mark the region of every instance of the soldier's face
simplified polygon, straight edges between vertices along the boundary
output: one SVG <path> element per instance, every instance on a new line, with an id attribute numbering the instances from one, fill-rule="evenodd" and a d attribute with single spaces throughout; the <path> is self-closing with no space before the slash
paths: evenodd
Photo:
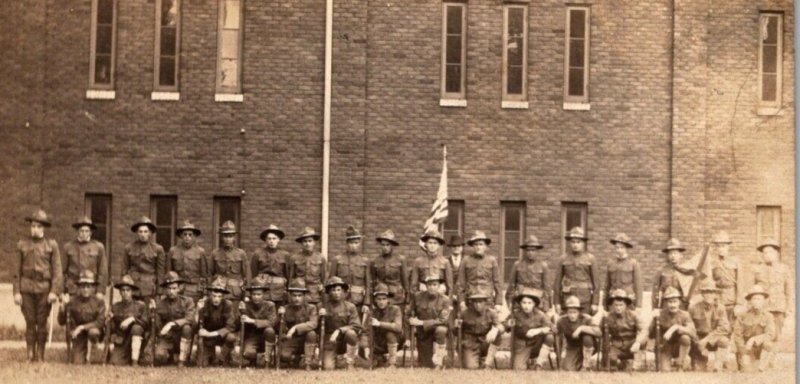
<path id="1" fill-rule="evenodd" d="M 180 291 L 180 287 L 178 283 L 172 283 L 166 287 L 165 294 L 166 292 L 167 297 L 172 298 L 176 298 L 178 295 Z"/>
<path id="2" fill-rule="evenodd" d="M 667 301 L 667 308 L 669 312 L 673 313 L 677 312 L 680 308 L 681 299 L 677 298 L 672 298 Z"/>
<path id="3" fill-rule="evenodd" d="M 385 295 L 377 295 L 375 298 L 375 302 L 377 307 L 381 309 L 384 309 L 388 307 L 389 301 L 387 296 Z"/>
<path id="4" fill-rule="evenodd" d="M 615 243 L 614 246 L 618 258 L 623 258 L 627 257 L 627 247 L 624 245 L 620 243 Z"/>
<path id="5" fill-rule="evenodd" d="M 481 312 L 482 311 L 486 308 L 486 301 L 481 299 L 477 300 L 470 300 L 469 303 L 475 311 Z"/>
<path id="6" fill-rule="evenodd" d="M 329 289 L 329 295 L 333 300 L 338 301 L 342 300 L 344 296 L 344 291 L 343 287 L 339 286 L 336 286 Z"/>
<path id="7" fill-rule="evenodd" d="M 716 251 L 716 253 L 720 256 L 726 257 L 729 255 L 730 245 L 726 243 L 717 243 L 715 244 L 714 244 Z"/>
<path id="8" fill-rule="evenodd" d="M 302 304 L 304 300 L 304 296 L 305 296 L 303 292 L 297 292 L 293 291 L 290 295 L 290 299 L 292 304 L 295 305 L 300 305 Z"/>
<path id="9" fill-rule="evenodd" d="M 148 242 L 150 239 L 152 233 L 151 232 L 149 228 L 149 227 L 143 225 L 138 227 L 137 230 L 137 237 L 139 241 L 144 242 Z"/>
<path id="10" fill-rule="evenodd" d="M 487 246 L 485 242 L 481 240 L 478 240 L 472 244 L 472 246 L 474 253 L 478 255 L 482 255 L 485 254 Z"/>
<path id="11" fill-rule="evenodd" d="M 81 284 L 79 287 L 80 295 L 85 298 L 87 298 L 95 294 L 95 286 L 92 284 Z"/>
<path id="12" fill-rule="evenodd" d="M 315 247 L 315 241 L 314 239 L 309 237 L 302 240 L 302 247 L 305 251 L 309 252 L 313 252 Z"/>
<path id="13" fill-rule="evenodd" d="M 266 244 L 269 248 L 273 249 L 277 248 L 278 245 L 280 241 L 280 239 L 277 235 L 273 233 L 269 233 L 266 237 L 266 241 L 265 239 Z"/>
<path id="14" fill-rule="evenodd" d="M 535 248 L 530 247 L 525 249 L 525 255 L 528 260 L 534 260 L 536 256 L 537 249 Z"/>
<path id="15" fill-rule="evenodd" d="M 612 302 L 612 311 L 617 314 L 622 314 L 625 310 L 627 308 L 627 304 L 625 301 L 621 300 L 616 300 Z"/>
<path id="16" fill-rule="evenodd" d="M 129 287 L 123 287 L 119 289 L 120 293 L 123 301 L 131 301 L 133 297 L 133 289 Z"/>
<path id="17" fill-rule="evenodd" d="M 712 291 L 704 291 L 706 292 L 701 292 L 702 296 L 704 302 L 711 304 L 713 304 L 716 300 L 716 293 Z"/>
<path id="18" fill-rule="evenodd" d="M 229 247 L 233 247 L 235 240 L 235 234 L 228 233 L 222 235 L 223 242 L 224 246 Z"/>
<path id="19" fill-rule="evenodd" d="M 451 247 L 451 254 L 460 256 L 463 252 L 463 246 L 455 246 Z"/>
<path id="20" fill-rule="evenodd" d="M 214 306 L 218 306 L 222 303 L 223 298 L 224 293 L 215 291 L 210 291 L 208 296 L 212 305 Z"/>
<path id="21" fill-rule="evenodd" d="M 347 247 L 348 251 L 353 252 L 358 252 L 361 246 L 361 240 L 359 239 L 352 239 L 347 241 Z"/>
<path id="22" fill-rule="evenodd" d="M 429 238 L 426 242 L 426 248 L 429 253 L 434 253 L 438 252 L 440 245 L 440 243 L 435 239 Z"/>
<path id="23" fill-rule="evenodd" d="M 31 237 L 34 238 L 42 238 L 44 235 L 44 227 L 41 223 L 33 221 L 32 221 L 30 225 Z"/>
<path id="24" fill-rule="evenodd" d="M 264 296 L 264 292 L 261 290 L 252 290 L 250 294 L 251 301 L 255 303 L 261 303 L 263 300 Z"/>
<path id="25" fill-rule="evenodd" d="M 440 282 L 438 281 L 430 281 L 425 284 L 428 292 L 431 293 L 433 293 L 438 292 L 440 284 Z"/>
<path id="26" fill-rule="evenodd" d="M 91 231 L 90 227 L 86 226 L 82 226 L 77 229 L 77 237 L 79 241 L 84 242 L 89 241 L 91 238 Z"/>
<path id="27" fill-rule="evenodd" d="M 752 308 L 755 309 L 759 310 L 763 308 L 765 303 L 766 299 L 764 296 L 759 294 L 760 295 L 757 295 L 751 296 L 749 303 Z"/>
<path id="28" fill-rule="evenodd" d="M 527 313 L 531 313 L 534 307 L 534 301 L 529 297 L 525 297 L 520 300 L 520 306 L 523 312 Z"/>
<path id="29" fill-rule="evenodd" d="M 181 233 L 181 241 L 183 245 L 188 247 L 192 245 L 194 242 L 195 236 L 193 232 L 191 231 L 186 230 Z"/>
<path id="30" fill-rule="evenodd" d="M 572 252 L 576 253 L 581 252 L 584 250 L 584 241 L 580 239 L 578 239 L 572 238 L 574 239 L 570 239 L 570 247 L 572 251 Z"/>
<path id="31" fill-rule="evenodd" d="M 682 261 L 683 255 L 681 251 L 679 250 L 669 250 L 668 255 L 669 262 L 674 265 L 678 264 Z"/>
<path id="32" fill-rule="evenodd" d="M 774 247 L 768 246 L 763 248 L 763 253 L 764 261 L 768 263 L 772 264 L 778 261 L 779 257 L 779 253 L 778 252 Z"/>
<path id="33" fill-rule="evenodd" d="M 393 250 L 393 246 L 390 242 L 385 240 L 381 240 L 380 245 L 381 251 L 383 255 L 387 255 L 391 254 Z"/>
<path id="34" fill-rule="evenodd" d="M 573 322 L 577 321 L 580 313 L 579 309 L 575 308 L 568 308 L 566 314 L 567 314 L 567 318 L 572 322 Z"/>

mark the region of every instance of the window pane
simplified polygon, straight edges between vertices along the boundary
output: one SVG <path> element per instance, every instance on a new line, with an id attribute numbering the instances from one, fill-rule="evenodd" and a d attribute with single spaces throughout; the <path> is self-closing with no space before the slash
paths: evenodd
<path id="1" fill-rule="evenodd" d="M 446 62 L 449 64 L 457 63 L 461 63 L 462 55 L 462 40 L 461 36 L 448 36 L 446 42 L 447 40 Z"/>
<path id="2" fill-rule="evenodd" d="M 239 52 L 239 39 L 238 41 L 239 32 L 236 30 L 222 30 L 221 52 L 222 58 L 229 59 L 237 59 Z"/>
<path id="3" fill-rule="evenodd" d="M 454 209 L 450 208 L 448 211 L 448 216 L 445 220 L 444 225 L 444 229 L 447 231 L 459 231 L 459 218 L 458 211 Z"/>
<path id="4" fill-rule="evenodd" d="M 178 9 L 177 7 L 178 3 L 177 0 L 162 0 L 161 13 L 161 26 L 176 26 L 177 24 Z"/>
<path id="5" fill-rule="evenodd" d="M 98 26 L 96 33 L 96 53 L 101 53 L 110 54 L 112 49 L 112 35 L 113 31 L 111 26 Z"/>
<path id="6" fill-rule="evenodd" d="M 447 34 L 462 34 L 462 14 L 463 8 L 460 6 L 447 6 Z"/>
<path id="7" fill-rule="evenodd" d="M 575 227 L 582 227 L 581 211 L 578 209 L 571 208 L 573 209 L 568 209 L 566 219 L 566 226 L 565 231 L 569 231 L 571 229 Z"/>
<path id="8" fill-rule="evenodd" d="M 504 236 L 505 242 L 504 249 L 505 257 L 514 259 L 518 258 L 520 249 L 519 250 L 520 242 L 520 231 L 506 231 Z"/>
<path id="9" fill-rule="evenodd" d="M 764 101 L 777 101 L 777 76 L 774 74 L 763 74 L 762 77 L 762 92 L 761 99 Z"/>
<path id="10" fill-rule="evenodd" d="M 507 59 L 509 65 L 514 65 L 518 66 L 522 65 L 523 57 L 523 39 L 520 35 L 516 37 L 510 37 L 508 42 L 507 49 Z"/>
<path id="11" fill-rule="evenodd" d="M 225 0 L 224 5 L 223 28 L 228 29 L 239 29 L 240 23 L 240 4 L 239 0 Z"/>
<path id="12" fill-rule="evenodd" d="M 158 199 L 156 203 L 156 226 L 171 226 L 173 223 L 173 218 L 174 200 L 170 199 Z"/>
<path id="13" fill-rule="evenodd" d="M 569 80 L 568 95 L 573 96 L 583 96 L 584 92 L 583 88 L 584 84 L 583 77 L 583 69 L 579 68 L 575 69 L 569 69 Z"/>
<path id="14" fill-rule="evenodd" d="M 583 67 L 584 65 L 585 54 L 584 45 L 584 39 L 570 39 L 570 49 L 569 56 L 570 54 L 569 62 L 570 67 Z"/>
<path id="15" fill-rule="evenodd" d="M 226 221 L 233 221 L 235 224 L 237 221 L 237 217 L 238 205 L 236 202 L 228 200 L 229 201 L 224 201 L 220 203 L 220 210 L 219 215 L 220 225 Z"/>
<path id="16" fill-rule="evenodd" d="M 110 84 L 111 80 L 111 60 L 110 56 L 106 55 L 97 55 L 95 59 L 95 74 L 94 79 L 95 83 L 100 84 Z"/>
<path id="17" fill-rule="evenodd" d="M 238 61 L 234 59 L 222 59 L 220 63 L 220 85 L 228 87 L 234 87 L 238 86 Z"/>
<path id="18" fill-rule="evenodd" d="M 97 0 L 97 20 L 98 24 L 110 24 L 113 22 L 114 0 Z"/>
<path id="19" fill-rule="evenodd" d="M 461 65 L 447 65 L 446 70 L 446 85 L 445 83 L 446 92 L 451 93 L 457 93 L 461 92 Z"/>
<path id="20" fill-rule="evenodd" d="M 104 198 L 98 197 L 90 197 L 91 211 L 91 219 L 95 224 L 100 225 L 100 224 L 104 225 L 107 219 L 107 210 L 108 208 L 107 203 Z"/>
<path id="21" fill-rule="evenodd" d="M 764 45 L 763 48 L 763 56 L 762 71 L 766 73 L 777 73 L 777 53 L 778 49 L 776 45 Z"/>
<path id="22" fill-rule="evenodd" d="M 510 8 L 508 12 L 508 32 L 509 36 L 517 36 L 523 34 L 524 24 L 524 9 L 520 8 Z"/>
<path id="23" fill-rule="evenodd" d="M 519 207 L 506 207 L 505 212 L 505 225 L 504 230 L 508 232 L 509 231 L 519 231 L 520 227 L 520 223 L 521 213 Z"/>
<path id="24" fill-rule="evenodd" d="M 510 67 L 507 71 L 507 94 L 522 94 L 522 67 Z"/>
<path id="25" fill-rule="evenodd" d="M 762 22 L 762 36 L 764 44 L 777 44 L 778 29 L 778 16 L 765 16 Z"/>
<path id="26" fill-rule="evenodd" d="M 578 37 L 583 38 L 585 34 L 585 22 L 586 10 L 570 10 L 570 37 Z"/>
<path id="27" fill-rule="evenodd" d="M 163 57 L 160 59 L 159 78 L 159 84 L 165 86 L 175 86 L 175 58 L 169 57 Z"/>
<path id="28" fill-rule="evenodd" d="M 176 28 L 166 27 L 161 29 L 161 35 L 160 54 L 162 55 L 175 56 L 176 50 L 177 33 Z"/>

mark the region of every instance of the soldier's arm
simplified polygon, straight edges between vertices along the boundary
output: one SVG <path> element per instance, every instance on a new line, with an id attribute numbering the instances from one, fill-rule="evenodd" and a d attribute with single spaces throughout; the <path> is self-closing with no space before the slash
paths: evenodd
<path id="1" fill-rule="evenodd" d="M 765 312 L 768 318 L 768 322 L 767 320 L 764 335 L 764 342 L 774 340 L 776 335 L 776 329 L 774 320 L 773 316 L 769 312 Z"/>
<path id="2" fill-rule="evenodd" d="M 513 265 L 510 274 L 509 278 L 505 297 L 506 303 L 512 303 L 514 293 L 516 286 L 517 274 L 517 270 L 519 263 L 517 260 Z"/>
<path id="3" fill-rule="evenodd" d="M 423 330 L 428 331 L 439 325 L 446 325 L 450 315 L 451 309 L 450 302 L 452 301 L 448 298 L 444 296 L 436 302 L 437 317 L 432 319 L 423 320 Z"/>
<path id="4" fill-rule="evenodd" d="M 634 258 L 633 269 L 633 279 L 635 295 L 636 305 L 637 309 L 642 307 L 643 293 L 642 281 L 641 272 L 641 268 L 638 262 Z"/>
<path id="5" fill-rule="evenodd" d="M 348 318 L 347 324 L 339 329 L 343 332 L 350 330 L 353 330 L 357 332 L 361 329 L 361 325 L 359 316 L 359 312 L 355 305 L 348 305 L 347 308 L 348 313 L 347 320 Z"/>
<path id="6" fill-rule="evenodd" d="M 317 306 L 313 305 L 307 305 L 308 311 L 309 320 L 303 323 L 298 323 L 295 327 L 296 333 L 299 335 L 303 335 L 311 331 L 316 329 L 318 324 L 318 319 L 319 319 Z"/>
<path id="7" fill-rule="evenodd" d="M 600 279 L 599 272 L 597 266 L 596 259 L 592 257 L 590 266 L 591 278 L 591 282 L 593 287 L 591 300 L 593 305 L 598 305 L 599 301 L 599 295 L 601 290 L 600 283 Z"/>
<path id="8" fill-rule="evenodd" d="M 502 277 L 499 271 L 499 266 L 496 259 L 493 259 L 492 264 L 492 280 L 494 284 L 495 296 L 497 301 L 496 305 L 504 305 L 504 298 L 502 288 L 501 277 Z"/>
<path id="9" fill-rule="evenodd" d="M 366 262 L 365 269 L 364 274 L 365 272 L 365 290 L 364 305 L 370 306 L 372 302 L 372 280 L 373 282 L 372 273 L 372 262 L 365 256 L 363 256 Z"/>
<path id="10" fill-rule="evenodd" d="M 652 308 L 657 309 L 658 309 L 658 299 L 660 292 L 661 272 L 659 271 L 656 276 L 654 280 L 653 287 L 651 292 L 652 298 L 651 296 Z"/>
<path id="11" fill-rule="evenodd" d="M 410 282 L 409 287 L 410 295 L 412 295 L 418 291 L 419 289 L 419 274 L 418 269 L 415 260 L 415 262 L 412 262 L 412 267 L 410 277 Z"/>
<path id="12" fill-rule="evenodd" d="M 392 316 L 391 321 L 387 322 L 381 322 L 380 327 L 385 330 L 396 333 L 401 333 L 403 328 L 402 327 L 402 318 L 401 311 L 396 307 L 390 307 L 389 311 Z"/>
<path id="13" fill-rule="evenodd" d="M 490 309 L 489 311 L 492 322 L 493 327 L 499 330 L 500 334 L 501 333 L 505 331 L 505 327 L 499 316 L 499 312 L 493 309 Z"/>
<path id="14" fill-rule="evenodd" d="M 137 306 L 137 311 L 134 316 L 135 322 L 141 325 L 145 329 L 149 329 L 149 322 L 151 321 L 151 317 L 146 305 L 142 302 L 138 302 L 140 305 Z M 120 322 L 125 319 L 120 318 L 119 320 Z"/>
<path id="15" fill-rule="evenodd" d="M 640 343 L 641 346 L 643 346 L 647 343 L 648 337 L 648 329 L 646 323 L 645 318 L 637 313 L 635 317 L 636 323 L 636 341 Z"/>
<path id="16" fill-rule="evenodd" d="M 726 310 L 725 310 L 724 306 L 719 305 L 716 310 L 717 312 L 718 323 L 717 326 L 713 332 L 714 334 L 722 336 L 726 336 L 730 334 L 731 330 L 730 322 L 729 322 Z"/>
<path id="17" fill-rule="evenodd" d="M 200 256 L 199 260 L 200 268 L 200 288 L 203 293 L 209 281 L 209 269 L 207 257 L 205 250 L 202 248 L 200 248 Z"/>
<path id="18" fill-rule="evenodd" d="M 194 303 L 192 299 L 187 298 L 186 300 L 183 300 L 182 304 L 184 308 L 185 312 L 185 316 L 183 318 L 172 321 L 177 325 L 181 327 L 187 324 L 192 324 L 194 321 L 196 308 Z"/>
<path id="19" fill-rule="evenodd" d="M 157 244 L 152 244 L 155 245 L 156 257 L 156 284 L 157 292 L 162 292 L 159 288 L 161 283 L 164 281 L 164 276 L 166 272 L 166 255 L 163 248 Z"/>
<path id="20" fill-rule="evenodd" d="M 98 275 L 99 289 L 103 289 L 103 292 L 106 287 L 110 285 L 109 270 L 109 263 L 104 244 L 98 242 L 98 257 L 99 261 L 98 270 Z M 64 269 L 66 270 L 66 265 Z"/>
<path id="21" fill-rule="evenodd" d="M 270 328 L 274 327 L 277 323 L 277 313 L 275 305 L 268 305 L 267 310 L 266 308 L 267 316 L 265 319 L 255 319 L 255 326 L 261 329 Z"/>
<path id="22" fill-rule="evenodd" d="M 230 304 L 225 307 L 225 312 L 224 316 L 225 320 L 225 326 L 218 330 L 217 331 L 220 337 L 225 337 L 228 333 L 235 332 L 237 328 L 239 321 L 237 314 L 237 309 L 231 301 Z"/>
<path id="23" fill-rule="evenodd" d="M 554 301 L 558 306 L 561 301 L 562 293 L 562 285 L 563 261 L 562 259 L 559 259 L 555 266 L 554 277 L 553 281 Z"/>
<path id="24" fill-rule="evenodd" d="M 51 271 L 51 283 L 50 292 L 57 295 L 62 293 L 64 285 L 63 273 L 61 257 L 58 245 L 55 240 L 50 239 L 51 244 L 52 248 Z"/>
<path id="25" fill-rule="evenodd" d="M 83 328 L 87 330 L 96 328 L 101 330 L 104 328 L 105 320 L 105 305 L 103 301 L 101 301 L 97 304 L 97 308 L 95 310 L 94 319 L 86 324 L 83 324 Z"/>
<path id="26" fill-rule="evenodd" d="M 14 259 L 14 268 L 15 274 L 12 286 L 13 294 L 15 295 L 20 294 L 20 287 L 22 276 L 22 268 L 24 255 L 23 246 L 23 242 L 21 240 L 17 245 L 17 249 L 16 256 Z"/>
<path id="27" fill-rule="evenodd" d="M 696 330 L 693 322 L 691 318 L 688 313 L 684 313 L 684 317 L 681 326 L 680 333 L 690 336 L 692 339 L 697 340 L 697 335 Z"/>
<path id="28" fill-rule="evenodd" d="M 595 323 L 595 321 L 590 317 L 586 317 L 582 325 L 584 329 L 583 333 L 585 333 L 594 336 L 602 336 L 601 327 L 600 329 L 599 323 Z"/>

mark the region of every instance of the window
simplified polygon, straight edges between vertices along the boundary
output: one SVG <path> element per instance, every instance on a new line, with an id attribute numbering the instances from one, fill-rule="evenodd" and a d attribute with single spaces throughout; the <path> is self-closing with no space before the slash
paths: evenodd
<path id="1" fill-rule="evenodd" d="M 213 228 L 214 238 L 213 242 L 217 247 L 221 246 L 221 238 L 218 233 L 220 226 L 225 222 L 230 220 L 236 225 L 237 231 L 237 244 L 239 240 L 241 231 L 240 222 L 240 197 L 214 197 L 214 219 Z"/>
<path id="2" fill-rule="evenodd" d="M 155 241 L 164 248 L 167 253 L 170 249 L 175 243 L 176 239 L 175 231 L 177 227 L 177 196 L 151 196 L 150 202 L 151 208 L 151 218 L 156 226 Z"/>
<path id="3" fill-rule="evenodd" d="M 219 0 L 218 40 L 217 65 L 217 93 L 226 93 L 237 94 L 241 93 L 241 62 L 242 57 L 241 53 L 242 35 L 242 5 L 243 0 Z"/>
<path id="4" fill-rule="evenodd" d="M 503 281 L 507 281 L 514 263 L 522 257 L 522 250 L 519 248 L 525 237 L 525 232 L 526 202 L 501 202 L 501 220 L 502 227 L 500 232 L 501 236 L 500 243 L 502 257 Z"/>
<path id="5" fill-rule="evenodd" d="M 575 227 L 581 227 L 584 231 L 584 233 L 588 233 L 587 228 L 588 204 L 581 202 L 562 202 L 562 253 L 566 253 L 567 249 L 567 242 L 564 238 L 570 230 Z"/>
<path id="6" fill-rule="evenodd" d="M 588 7 L 567 7 L 566 27 L 565 68 L 565 92 L 564 99 L 565 103 L 588 103 L 589 99 L 588 92 L 588 81 L 589 73 L 588 69 L 589 57 L 589 49 L 590 11 Z"/>
<path id="7" fill-rule="evenodd" d="M 98 228 L 92 233 L 92 238 L 100 242 L 105 246 L 107 255 L 111 255 L 111 216 L 112 198 L 110 194 L 92 194 L 88 193 L 85 195 L 84 208 L 84 212 Z"/>
<path id="8" fill-rule="evenodd" d="M 759 41 L 759 61 L 758 65 L 759 73 L 759 81 L 758 85 L 760 106 L 765 107 L 779 108 L 781 103 L 782 83 L 782 37 L 783 33 L 782 22 L 782 15 L 777 13 L 762 13 L 759 18 L 759 32 L 760 36 Z"/>
<path id="9" fill-rule="evenodd" d="M 756 245 L 760 245 L 767 239 L 771 238 L 779 242 L 781 241 L 781 206 L 756 206 L 757 220 L 757 234 Z"/>
<path id="10" fill-rule="evenodd" d="M 522 101 L 527 100 L 527 9 L 527 5 L 508 5 L 504 7 L 503 20 L 504 28 L 503 45 L 503 72 L 502 76 L 503 86 L 503 100 Z"/>
<path id="11" fill-rule="evenodd" d="M 441 99 L 465 99 L 466 45 L 466 4 L 448 3 L 443 3 L 443 10 L 442 65 L 441 75 L 442 79 L 441 90 Z"/>
<path id="12" fill-rule="evenodd" d="M 116 38 L 116 24 L 117 20 L 116 9 L 116 0 L 92 0 L 92 19 L 91 40 L 90 63 L 90 75 L 89 84 L 92 89 L 114 89 Z"/>
<path id="13" fill-rule="evenodd" d="M 160 91 L 178 91 L 179 67 L 180 37 L 180 11 L 181 7 L 180 0 L 156 0 L 156 29 L 154 75 L 154 89 Z"/>
<path id="14" fill-rule="evenodd" d="M 464 200 L 448 200 L 448 216 L 445 221 L 442 222 L 440 229 L 445 241 L 449 243 L 450 238 L 455 235 L 464 235 Z"/>

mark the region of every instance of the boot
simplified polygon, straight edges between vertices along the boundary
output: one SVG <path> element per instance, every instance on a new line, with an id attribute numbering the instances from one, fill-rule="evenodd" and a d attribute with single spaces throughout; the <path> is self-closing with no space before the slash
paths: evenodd
<path id="1" fill-rule="evenodd" d="M 443 361 L 446 354 L 446 344 L 442 344 L 434 343 L 434 348 L 432 358 L 433 363 L 436 369 L 442 369 L 443 365 Z"/>
<path id="2" fill-rule="evenodd" d="M 548 362 L 550 355 L 551 347 L 545 344 L 543 344 L 536 359 L 535 364 L 535 369 L 540 369 Z"/>
<path id="3" fill-rule="evenodd" d="M 138 366 L 141 351 L 142 341 L 142 336 L 131 336 L 131 348 L 132 366 Z"/>
<path id="4" fill-rule="evenodd" d="M 189 355 L 191 351 L 191 339 L 181 338 L 180 340 L 179 351 L 178 366 L 181 367 L 185 366 Z"/>
<path id="5" fill-rule="evenodd" d="M 37 344 L 36 351 L 36 353 L 38 361 L 43 362 L 45 361 L 44 357 L 45 353 L 46 338 L 46 334 L 45 337 L 40 339 Z"/>
<path id="6" fill-rule="evenodd" d="M 92 362 L 92 351 L 94 347 L 94 343 L 93 343 L 87 339 L 87 343 L 86 358 L 86 364 L 91 364 Z"/>
<path id="7" fill-rule="evenodd" d="M 762 350 L 761 355 L 759 361 L 758 370 L 759 372 L 763 372 L 767 370 L 770 366 L 772 358 L 772 354 L 773 353 Z"/>
<path id="8" fill-rule="evenodd" d="M 587 371 L 591 370 L 592 362 L 591 364 L 593 353 L 594 355 L 594 347 L 583 347 L 582 352 L 582 357 L 583 357 L 581 370 L 583 371 Z"/>
<path id="9" fill-rule="evenodd" d="M 263 354 L 266 367 L 269 367 L 272 363 L 274 344 L 269 342 L 265 342 L 264 345 L 264 354 Z"/>
<path id="10" fill-rule="evenodd" d="M 484 368 L 488 370 L 494 368 L 495 364 L 495 355 L 497 351 L 497 346 L 493 344 L 490 344 L 488 348 L 486 356 L 484 360 Z"/>
<path id="11" fill-rule="evenodd" d="M 304 344 L 304 356 L 303 363 L 305 367 L 305 370 L 310 371 L 314 357 L 317 344 Z"/>
<path id="12" fill-rule="evenodd" d="M 686 371 L 691 370 L 691 362 L 688 357 L 688 353 L 691 346 L 684 345 L 680 345 L 679 348 L 678 365 L 680 370 Z"/>
<path id="13" fill-rule="evenodd" d="M 36 362 L 38 357 L 36 353 L 36 344 L 34 343 L 28 343 L 27 346 L 27 362 L 29 363 Z"/>
<path id="14" fill-rule="evenodd" d="M 387 346 L 388 355 L 387 362 L 387 366 L 390 368 L 395 368 L 396 366 L 396 357 L 398 348 L 398 344 L 396 343 L 388 343 Z"/>
<path id="15" fill-rule="evenodd" d="M 231 356 L 231 349 L 229 346 L 225 345 L 220 348 L 220 357 L 221 365 L 226 367 L 232 365 Z"/>
<path id="16" fill-rule="evenodd" d="M 356 355 L 358 351 L 358 346 L 356 345 L 352 346 L 348 344 L 347 347 L 345 357 L 345 361 L 347 369 L 348 370 L 352 370 L 354 366 L 354 363 Z"/>

